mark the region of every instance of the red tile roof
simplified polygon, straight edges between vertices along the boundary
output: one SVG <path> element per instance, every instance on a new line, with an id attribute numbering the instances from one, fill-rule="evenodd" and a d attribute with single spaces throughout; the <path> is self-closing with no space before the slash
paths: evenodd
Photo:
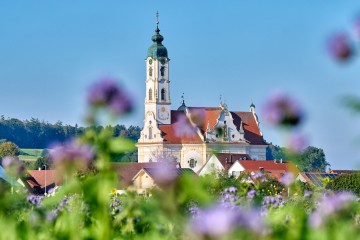
<path id="1" fill-rule="evenodd" d="M 229 169 L 236 160 L 244 159 L 244 157 L 248 160 L 252 159 L 251 158 L 248 154 L 237 154 L 221 153 L 217 153 L 215 154 L 218 159 L 225 169 Z"/>
<path id="2" fill-rule="evenodd" d="M 171 110 L 171 124 L 165 125 L 159 125 L 159 128 L 162 132 L 162 136 L 165 142 L 173 144 L 190 143 L 202 143 L 205 141 L 194 131 L 193 136 L 176 136 L 175 129 L 178 129 L 184 127 L 179 124 L 179 119 L 187 116 L 186 115 L 185 112 L 181 111 Z M 243 123 L 243 127 L 245 135 L 245 139 L 252 145 L 262 145 L 266 144 L 262 137 L 259 129 L 255 119 L 251 112 L 230 112 L 236 126 L 239 131 L 241 122 Z M 188 107 L 189 112 L 193 116 L 202 118 L 201 124 L 197 121 L 198 126 L 202 134 L 205 135 L 206 130 L 208 123 L 212 128 L 216 123 L 218 118 L 222 110 L 220 107 Z M 187 121 L 188 126 L 191 126 L 189 121 Z"/>
<path id="3" fill-rule="evenodd" d="M 284 173 L 288 172 L 292 172 L 294 174 L 295 178 L 300 171 L 293 163 L 287 161 L 283 161 L 282 164 L 280 161 L 266 160 L 240 160 L 239 162 L 245 169 L 245 171 L 250 173 L 253 172 L 258 172 L 262 167 L 264 171 L 264 172 L 271 176 L 272 176 L 279 180 Z"/>
<path id="4" fill-rule="evenodd" d="M 164 138 L 164 142 L 167 143 L 173 144 L 188 143 L 202 143 L 203 141 L 200 137 L 195 129 L 189 134 L 181 136 L 176 134 L 176 129 L 180 129 L 185 127 L 189 130 L 191 131 L 192 127 L 190 123 L 186 117 L 186 114 L 182 111 L 176 111 L 172 110 L 171 113 L 171 119 L 172 123 L 167 125 L 159 125 L 159 128 L 162 132 L 162 137 Z M 178 120 L 182 119 L 180 118 L 186 119 L 185 123 Z M 185 126 L 182 124 L 186 124 Z"/>
<path id="5" fill-rule="evenodd" d="M 28 170 L 28 177 L 25 178 L 25 180 L 33 189 L 33 187 L 37 187 L 44 188 L 46 184 L 47 187 L 48 186 L 54 184 L 59 186 L 60 184 L 59 178 L 56 175 L 56 170 Z"/>

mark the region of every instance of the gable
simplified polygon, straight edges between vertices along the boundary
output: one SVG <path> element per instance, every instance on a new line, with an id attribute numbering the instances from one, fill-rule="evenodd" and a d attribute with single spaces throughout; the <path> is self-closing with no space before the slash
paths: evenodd
<path id="1" fill-rule="evenodd" d="M 215 155 L 212 155 L 210 158 L 198 172 L 198 176 L 199 174 L 200 176 L 212 173 L 214 171 L 221 171 L 225 169 L 221 162 L 219 160 Z"/>

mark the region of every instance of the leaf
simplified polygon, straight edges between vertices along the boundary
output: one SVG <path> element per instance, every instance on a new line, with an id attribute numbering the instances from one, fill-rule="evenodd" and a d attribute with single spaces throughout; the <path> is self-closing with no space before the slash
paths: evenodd
<path id="1" fill-rule="evenodd" d="M 112 138 L 109 142 L 109 148 L 112 153 L 122 153 L 134 150 L 136 149 L 135 143 L 132 141 L 127 139 L 121 138 Z"/>

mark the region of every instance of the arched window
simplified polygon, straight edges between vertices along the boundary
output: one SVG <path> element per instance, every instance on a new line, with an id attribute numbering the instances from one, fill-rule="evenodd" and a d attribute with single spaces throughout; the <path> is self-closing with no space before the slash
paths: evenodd
<path id="1" fill-rule="evenodd" d="M 165 90 L 163 87 L 161 90 L 161 100 L 164 101 L 165 99 Z"/>
<path id="2" fill-rule="evenodd" d="M 149 130 L 149 139 L 150 139 L 154 138 L 152 136 L 152 127 L 150 125 Z"/>
<path id="3" fill-rule="evenodd" d="M 163 66 L 160 68 L 161 76 L 164 76 L 165 71 L 165 67 Z"/>
<path id="4" fill-rule="evenodd" d="M 149 69 L 149 76 L 152 76 L 153 70 L 151 66 Z"/>
<path id="5" fill-rule="evenodd" d="M 149 97 L 148 97 L 151 102 L 152 98 L 152 89 L 150 87 L 149 92 Z"/>

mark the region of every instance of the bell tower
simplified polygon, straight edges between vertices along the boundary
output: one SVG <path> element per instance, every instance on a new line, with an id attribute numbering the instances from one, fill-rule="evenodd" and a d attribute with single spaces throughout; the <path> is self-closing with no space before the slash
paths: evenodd
<path id="1" fill-rule="evenodd" d="M 149 48 L 147 53 L 146 64 L 146 86 L 145 109 L 145 122 L 147 119 L 147 117 L 152 115 L 157 124 L 171 124 L 171 107 L 170 92 L 169 69 L 169 62 L 168 53 L 166 47 L 162 43 L 164 37 L 160 34 L 158 16 L 159 15 L 157 12 L 156 19 L 156 26 L 155 33 L 152 37 L 153 44 Z"/>

